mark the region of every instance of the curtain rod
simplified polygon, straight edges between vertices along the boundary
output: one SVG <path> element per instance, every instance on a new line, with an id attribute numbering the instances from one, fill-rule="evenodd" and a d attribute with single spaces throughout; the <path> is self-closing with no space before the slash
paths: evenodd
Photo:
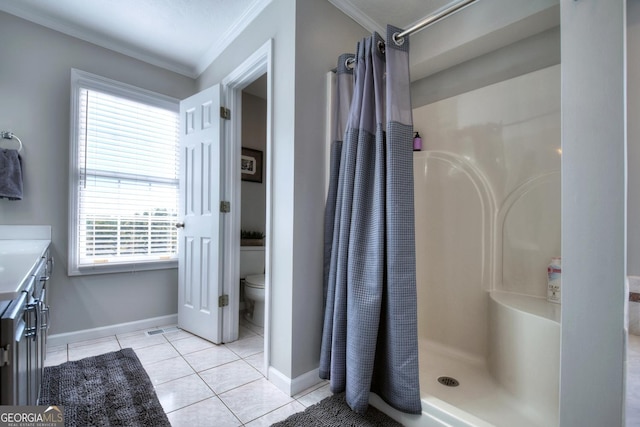
<path id="1" fill-rule="evenodd" d="M 394 33 L 392 37 L 397 46 L 401 46 L 404 42 L 404 37 L 419 31 L 429 26 L 454 13 L 466 6 L 478 0 L 462 0 L 457 2 L 449 4 L 433 14 L 428 16 L 411 27 L 399 33 Z"/>
<path id="2" fill-rule="evenodd" d="M 392 38 L 395 44 L 399 46 L 403 45 L 406 36 L 419 31 L 437 22 L 471 4 L 478 0 L 460 0 L 462 1 L 455 2 L 445 6 L 432 14 L 426 17 L 411 27 L 401 32 L 397 32 L 392 35 Z M 345 64 L 349 69 L 353 69 L 353 64 L 356 60 L 353 57 L 346 60 Z M 334 68 L 330 71 L 336 73 L 337 68 Z"/>

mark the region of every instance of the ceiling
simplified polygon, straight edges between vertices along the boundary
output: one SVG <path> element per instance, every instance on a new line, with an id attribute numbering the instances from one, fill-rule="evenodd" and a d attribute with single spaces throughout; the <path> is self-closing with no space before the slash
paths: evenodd
<path id="1" fill-rule="evenodd" d="M 193 78 L 197 77 L 272 0 L 53 0 L 1 0 L 0 10 L 75 37 Z M 404 0 L 399 8 L 397 2 L 386 0 L 321 0 L 330 2 L 368 30 L 384 34 L 387 22 L 403 29 L 409 27 L 420 19 L 446 4 L 450 0 Z"/>

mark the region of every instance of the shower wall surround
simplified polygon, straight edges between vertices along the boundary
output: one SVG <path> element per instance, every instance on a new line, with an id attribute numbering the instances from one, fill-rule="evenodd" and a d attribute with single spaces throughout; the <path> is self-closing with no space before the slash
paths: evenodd
<path id="1" fill-rule="evenodd" d="M 472 358 L 485 359 L 487 352 L 488 290 L 500 290 L 541 298 L 546 296 L 546 267 L 551 257 L 560 255 L 560 164 L 561 160 L 560 65 L 556 65 L 414 109 L 414 128 L 422 135 L 424 151 L 414 154 L 416 197 L 416 239 L 420 336 L 455 348 Z"/>

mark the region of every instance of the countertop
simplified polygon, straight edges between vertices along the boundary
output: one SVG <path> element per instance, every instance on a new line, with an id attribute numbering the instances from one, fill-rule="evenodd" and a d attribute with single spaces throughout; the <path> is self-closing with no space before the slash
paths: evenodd
<path id="1" fill-rule="evenodd" d="M 50 236 L 50 227 L 42 227 L 43 233 L 39 233 L 35 226 L 0 226 L 0 300 L 8 300 L 16 298 L 20 293 L 25 283 L 51 243 Z M 17 238 L 24 235 L 26 238 Z"/>

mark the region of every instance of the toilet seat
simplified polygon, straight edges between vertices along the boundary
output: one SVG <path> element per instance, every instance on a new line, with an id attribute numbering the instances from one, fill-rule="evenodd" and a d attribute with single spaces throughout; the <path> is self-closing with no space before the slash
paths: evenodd
<path id="1" fill-rule="evenodd" d="M 250 275 L 245 278 L 245 285 L 252 288 L 260 289 L 264 289 L 265 285 L 265 275 L 263 274 L 259 274 L 255 275 Z"/>

